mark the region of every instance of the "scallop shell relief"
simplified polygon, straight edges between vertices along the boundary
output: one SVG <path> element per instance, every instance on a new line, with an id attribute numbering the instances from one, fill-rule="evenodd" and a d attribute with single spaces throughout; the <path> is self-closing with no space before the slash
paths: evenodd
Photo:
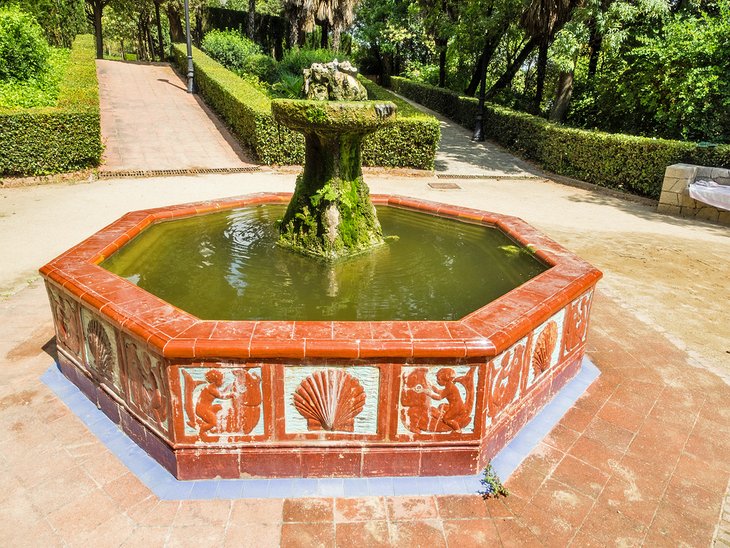
<path id="1" fill-rule="evenodd" d="M 297 410 L 307 421 L 308 431 L 336 431 L 353 432 L 355 417 L 364 409 L 366 397 L 364 390 L 359 380 L 342 370 L 326 369 L 314 373 L 305 378 L 299 385 L 293 395 L 293 405 Z"/>
<path id="2" fill-rule="evenodd" d="M 536 343 L 532 360 L 533 375 L 537 376 L 549 368 L 551 364 L 552 355 L 554 351 L 558 336 L 558 330 L 557 325 L 554 321 L 550 321 L 540 334 Z"/>
<path id="3" fill-rule="evenodd" d="M 103 325 L 98 321 L 93 319 L 87 323 L 87 344 L 90 354 L 92 364 L 102 376 L 109 379 L 113 379 L 114 359 L 114 355 L 111 342 Z"/>

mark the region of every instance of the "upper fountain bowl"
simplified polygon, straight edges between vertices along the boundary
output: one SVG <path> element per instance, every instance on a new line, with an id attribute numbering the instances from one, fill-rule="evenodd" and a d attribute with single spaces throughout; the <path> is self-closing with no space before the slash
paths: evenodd
<path id="1" fill-rule="evenodd" d="M 318 132 L 334 132 L 344 134 L 368 134 L 395 121 L 396 106 L 393 102 L 375 101 L 330 101 L 287 99 L 277 99 L 272 102 L 272 112 L 275 120 L 291 129 L 305 133 Z"/>

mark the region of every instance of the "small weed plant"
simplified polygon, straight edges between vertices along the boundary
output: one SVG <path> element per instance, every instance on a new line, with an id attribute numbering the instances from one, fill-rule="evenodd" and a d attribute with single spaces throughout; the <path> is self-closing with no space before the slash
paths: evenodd
<path id="1" fill-rule="evenodd" d="M 490 463 L 488 464 L 483 473 L 483 476 L 480 480 L 482 487 L 478 492 L 482 497 L 485 500 L 493 498 L 505 497 L 509 495 L 509 491 L 504 486 Z"/>

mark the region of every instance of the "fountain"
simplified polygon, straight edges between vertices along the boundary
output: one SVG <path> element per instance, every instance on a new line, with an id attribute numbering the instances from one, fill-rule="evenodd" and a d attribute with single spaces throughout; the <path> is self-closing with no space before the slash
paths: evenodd
<path id="1" fill-rule="evenodd" d="M 293 195 L 271 193 L 131 212 L 42 267 L 56 329 L 59 363 L 62 372 L 138 444 L 179 479 L 262 477 L 441 475 L 476 474 L 581 368 L 593 291 L 600 272 L 517 218 L 396 196 L 368 195 L 357 160 L 359 138 L 393 117 L 393 107 L 367 102 L 342 104 L 308 101 L 275 103 L 274 112 L 280 122 L 302 130 L 307 137 L 307 163 Z M 405 230 L 399 241 L 386 238 L 398 221 L 430 232 L 413 242 Z M 373 306 L 356 291 L 366 278 L 374 282 L 387 269 L 396 271 L 371 290 L 378 300 Z M 438 253 L 445 260 L 430 262 L 413 253 L 448 235 Z M 361 214 L 362 237 L 347 238 L 353 210 Z M 486 277 L 507 279 L 489 294 L 480 291 Z M 175 261 L 151 262 L 165 249 L 181 250 Z M 204 280 L 217 262 L 223 270 Z M 182 255 L 186 249 L 196 258 L 194 264 Z M 265 286 L 274 286 L 272 294 L 259 294 Z M 318 156 L 329 149 L 333 160 Z M 505 264 L 522 263 L 514 272 Z M 184 300 L 203 293 L 202 301 Z M 441 306 L 430 311 L 423 303 Z M 283 214 L 279 227 L 272 220 Z"/>

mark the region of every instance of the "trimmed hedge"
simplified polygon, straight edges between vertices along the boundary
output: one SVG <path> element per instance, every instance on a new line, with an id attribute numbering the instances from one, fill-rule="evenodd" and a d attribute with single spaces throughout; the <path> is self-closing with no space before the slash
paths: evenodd
<path id="1" fill-rule="evenodd" d="M 666 167 L 676 163 L 683 163 L 730 168 L 730 145 L 705 148 L 694 143 L 650 138 L 577 129 L 549 122 L 539 117 L 491 104 L 485 104 L 484 127 L 486 136 L 525 158 L 533 160 L 551 172 L 607 187 L 615 188 L 658 199 Z M 398 77 L 392 77 L 392 88 L 397 92 L 451 119 L 465 127 L 473 130 L 478 106 L 478 99 L 460 96 L 454 92 Z"/>
<path id="2" fill-rule="evenodd" d="M 304 159 L 304 140 L 303 136 L 275 123 L 271 114 L 271 99 L 265 92 L 252 83 L 241 78 L 194 47 L 193 58 L 197 91 L 231 128 L 235 135 L 253 151 L 259 161 L 265 164 L 301 164 Z M 391 167 L 409 167 L 433 170 L 436 149 L 440 138 L 440 127 L 437 119 L 422 113 L 373 83 L 364 82 L 371 98 L 394 101 L 399 107 L 397 123 L 365 137 L 362 153 L 364 164 Z M 186 73 L 187 60 L 185 46 L 181 44 L 173 44 L 173 56 L 181 72 Z"/>
<path id="3" fill-rule="evenodd" d="M 89 35 L 79 35 L 73 43 L 66 73 L 60 85 L 59 99 L 56 106 L 24 109 L 0 109 L 0 175 L 40 175 L 72 171 L 99 165 L 103 147 L 101 142 L 98 85 L 96 73 L 94 37 Z"/>

